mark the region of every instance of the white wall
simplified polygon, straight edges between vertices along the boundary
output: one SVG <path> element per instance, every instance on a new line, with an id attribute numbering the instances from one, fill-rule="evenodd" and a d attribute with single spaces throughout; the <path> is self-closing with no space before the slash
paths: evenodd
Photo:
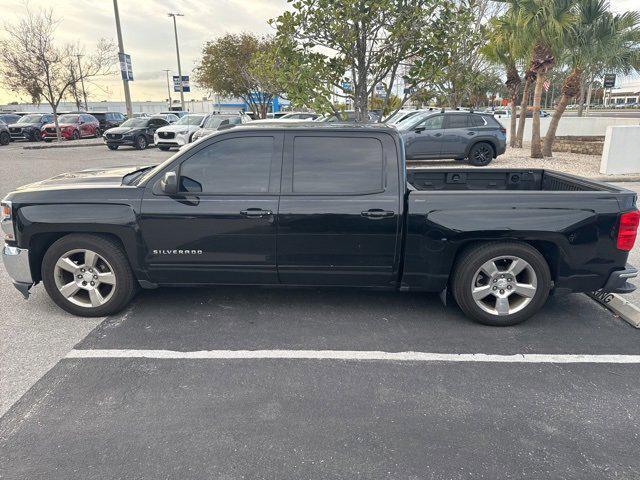
<path id="1" fill-rule="evenodd" d="M 607 174 L 627 174 L 640 173 L 640 126 L 610 126 L 607 128 L 600 168 L 600 173 Z"/>
<path id="2" fill-rule="evenodd" d="M 563 117 L 560 121 L 556 135 L 559 136 L 593 136 L 597 135 L 604 136 L 609 126 L 640 125 L 640 118 L 606 117 Z M 545 117 L 540 119 L 541 132 L 541 136 L 544 137 L 551 121 L 552 117 Z M 531 141 L 531 134 L 532 118 L 527 118 L 525 123 L 524 140 Z M 509 131 L 510 119 L 503 117 L 500 118 L 496 117 L 507 129 L 507 134 L 509 137 Z"/>

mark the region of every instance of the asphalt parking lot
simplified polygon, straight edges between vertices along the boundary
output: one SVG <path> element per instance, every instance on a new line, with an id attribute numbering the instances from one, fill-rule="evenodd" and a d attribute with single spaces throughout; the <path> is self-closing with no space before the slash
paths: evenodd
<path id="1" fill-rule="evenodd" d="M 0 479 L 114 479 L 118 478 L 323 479 L 334 478 L 443 479 L 640 478 L 640 408 L 640 333 L 582 294 L 553 297 L 539 315 L 522 325 L 501 329 L 482 326 L 466 320 L 455 307 L 444 307 L 435 295 L 334 290 L 285 290 L 241 288 L 161 289 L 141 293 L 127 311 L 104 319 L 77 319 L 57 309 L 38 285 L 30 301 L 23 301 L 0 266 L 0 430 Z M 171 153 L 123 149 L 113 152 L 101 147 L 23 151 L 18 143 L 0 149 L 0 196 L 17 186 L 66 171 L 100 166 L 149 164 L 164 160 Z"/>

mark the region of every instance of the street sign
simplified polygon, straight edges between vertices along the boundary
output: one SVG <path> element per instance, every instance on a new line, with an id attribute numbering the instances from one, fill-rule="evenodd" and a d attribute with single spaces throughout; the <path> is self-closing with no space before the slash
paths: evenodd
<path id="1" fill-rule="evenodd" d="M 134 81 L 133 75 L 131 59 L 130 55 L 123 53 L 119 53 L 119 61 L 122 79 L 128 81 Z"/>
<path id="2" fill-rule="evenodd" d="M 183 92 L 190 92 L 189 76 L 182 76 L 182 84 Z M 173 76 L 172 79 L 173 77 L 174 92 L 180 92 L 180 83 L 179 76 Z"/>
<path id="3" fill-rule="evenodd" d="M 615 86 L 616 78 L 616 74 L 605 74 L 604 77 L 603 84 L 604 88 L 612 88 Z"/>

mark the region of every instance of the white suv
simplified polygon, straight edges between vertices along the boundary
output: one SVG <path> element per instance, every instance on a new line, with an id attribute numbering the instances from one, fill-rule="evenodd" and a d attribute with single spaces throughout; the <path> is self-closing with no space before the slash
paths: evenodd
<path id="1" fill-rule="evenodd" d="M 199 128 L 202 123 L 208 116 L 207 114 L 190 114 L 182 117 L 174 123 L 156 130 L 154 137 L 154 141 L 157 147 L 161 150 L 168 150 L 172 147 L 180 147 L 187 144 L 192 140 L 192 136 Z"/>

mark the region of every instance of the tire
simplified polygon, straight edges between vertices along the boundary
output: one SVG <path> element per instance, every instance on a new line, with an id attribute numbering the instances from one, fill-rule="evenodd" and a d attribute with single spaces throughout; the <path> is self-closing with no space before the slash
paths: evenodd
<path id="1" fill-rule="evenodd" d="M 35 142 L 38 142 L 42 140 L 42 136 L 40 131 L 37 130 L 33 132 L 31 140 Z"/>
<path id="2" fill-rule="evenodd" d="M 42 279 L 47 293 L 56 304 L 64 310 L 75 315 L 87 317 L 98 317 L 113 314 L 121 310 L 131 301 L 137 290 L 137 283 L 126 257 L 117 243 L 102 236 L 87 234 L 70 234 L 54 242 L 45 253 L 41 269 Z M 89 284 L 94 278 L 97 283 L 93 288 Z M 86 251 L 93 253 L 90 257 L 85 256 Z M 103 281 L 98 280 L 102 277 Z"/>
<path id="3" fill-rule="evenodd" d="M 119 145 L 115 145 L 109 144 L 107 145 L 108 149 L 109 149 L 114 151 L 118 149 Z"/>
<path id="4" fill-rule="evenodd" d="M 136 138 L 135 145 L 134 145 L 137 150 L 143 150 L 147 148 L 148 144 L 147 140 L 146 139 L 143 135 L 141 135 Z"/>
<path id="5" fill-rule="evenodd" d="M 76 140 L 80 139 L 80 133 L 76 130 L 72 133 L 71 140 Z"/>
<path id="6" fill-rule="evenodd" d="M 509 326 L 523 322 L 536 313 L 546 302 L 551 286 L 551 274 L 545 258 L 534 248 L 526 244 L 514 242 L 494 242 L 480 245 L 467 250 L 457 259 L 452 278 L 452 292 L 455 300 L 465 315 L 482 324 L 494 326 Z"/>
<path id="7" fill-rule="evenodd" d="M 170 146 L 162 145 L 158 145 L 158 149 L 162 151 L 168 151 L 170 148 Z"/>
<path id="8" fill-rule="evenodd" d="M 491 163 L 495 155 L 493 148 L 489 143 L 485 142 L 480 142 L 472 146 L 470 150 L 467 158 L 469 163 L 474 166 L 485 166 Z"/>
<path id="9" fill-rule="evenodd" d="M 1 132 L 0 135 L 0 145 L 7 145 L 10 143 L 11 139 L 10 134 L 7 132 Z"/>

